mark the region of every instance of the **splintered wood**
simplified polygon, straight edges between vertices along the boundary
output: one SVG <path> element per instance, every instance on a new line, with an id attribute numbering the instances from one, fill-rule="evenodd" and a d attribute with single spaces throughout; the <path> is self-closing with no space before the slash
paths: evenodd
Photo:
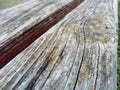
<path id="1" fill-rule="evenodd" d="M 63 19 L 35 41 L 32 44 L 19 54 L 11 61 L 4 67 L 0 71 L 0 88 L 4 90 L 116 90 L 116 78 L 117 44 L 117 0 L 86 0 L 76 8 L 73 11 L 66 15 L 64 19 Z"/>

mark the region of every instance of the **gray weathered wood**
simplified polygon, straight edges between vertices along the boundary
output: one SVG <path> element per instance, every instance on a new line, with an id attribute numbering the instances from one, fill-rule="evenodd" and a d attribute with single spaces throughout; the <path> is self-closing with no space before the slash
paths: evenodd
<path id="1" fill-rule="evenodd" d="M 33 90 L 116 90 L 116 74 L 117 40 L 117 0 L 86 0 L 63 19 L 44 34 L 34 42 L 31 45 L 18 55 L 10 62 L 4 67 L 0 71 L 0 88 L 4 90 L 24 90 L 24 89 L 28 90 L 32 89 Z"/>
<path id="2" fill-rule="evenodd" d="M 37 0 L 33 1 L 35 0 L 31 0 L 27 2 L 26 3 L 16 7 L 12 8 L 11 9 L 0 12 L 0 30 L 1 28 L 0 33 L 0 44 L 4 43 L 8 40 L 10 39 L 8 38 L 13 38 L 13 36 L 15 37 L 22 33 L 22 32 L 26 32 L 23 30 L 26 30 L 31 27 L 33 26 L 44 19 L 44 18 L 48 16 L 54 12 L 59 9 L 63 6 L 67 4 L 72 1 L 74 0 L 70 0 L 66 2 L 67 1 L 62 0 L 58 1 L 60 0 Z"/>
<path id="3" fill-rule="evenodd" d="M 0 12 L 1 23 L 0 26 L 1 31 L 0 34 L 1 41 L 0 42 L 0 68 L 1 68 L 18 54 L 27 47 L 33 42 L 40 36 L 57 23 L 62 19 L 64 18 L 66 14 L 67 14 L 79 5 L 83 0 L 71 0 L 67 2 L 66 1 L 62 1 L 50 0 L 49 2 L 45 1 L 36 1 L 37 3 L 32 2 L 34 1 L 29 1 L 28 3 L 20 5 L 15 8 L 11 8 L 10 10 L 7 10 Z M 28 4 L 30 5 L 25 5 Z M 11 54 L 12 52 L 12 56 Z M 12 15 L 13 14 L 15 15 Z"/>

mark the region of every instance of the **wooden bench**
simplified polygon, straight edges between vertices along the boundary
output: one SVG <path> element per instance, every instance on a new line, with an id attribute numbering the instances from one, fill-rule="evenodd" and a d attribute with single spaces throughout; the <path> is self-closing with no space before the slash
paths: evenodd
<path id="1" fill-rule="evenodd" d="M 59 21 L 68 13 L 72 10 L 83 1 L 81 0 L 70 0 L 67 2 L 63 0 L 59 1 L 53 0 L 45 1 L 47 0 L 43 1 L 36 0 L 36 2 L 32 0 L 30 0 L 30 1 L 22 5 L 6 10 L 1 12 L 0 15 L 0 30 L 1 28 L 0 35 L 0 68 L 4 66 L 7 63 L 19 53 L 23 50 L 35 40 L 42 34 Z"/>
<path id="2" fill-rule="evenodd" d="M 0 57 L 0 63 L 1 67 L 0 74 L 0 89 L 3 90 L 116 90 L 116 72 L 117 50 L 117 0 L 86 0 L 82 2 L 82 4 L 80 0 L 67 0 L 69 1 L 61 0 L 51 0 L 47 1 L 47 0 L 42 1 L 37 0 L 36 1 L 31 0 L 21 5 L 0 12 Z M 10 62 L 6 64 L 9 60 Z"/>

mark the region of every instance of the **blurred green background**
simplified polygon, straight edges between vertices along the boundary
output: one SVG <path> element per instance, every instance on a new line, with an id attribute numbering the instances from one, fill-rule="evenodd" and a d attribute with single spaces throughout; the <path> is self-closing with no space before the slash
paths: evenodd
<path id="1" fill-rule="evenodd" d="M 14 6 L 27 1 L 29 0 L 0 0 L 0 10 L 1 10 Z"/>
<path id="2" fill-rule="evenodd" d="M 118 44 L 118 62 L 117 75 L 117 90 L 120 90 L 120 0 L 119 0 L 118 5 L 119 3 L 118 8 L 118 14 L 119 18 L 118 16 L 119 22 L 118 25 L 119 23 L 118 37 L 119 35 Z M 0 10 L 1 10 L 14 6 L 27 1 L 29 0 L 0 0 Z"/>

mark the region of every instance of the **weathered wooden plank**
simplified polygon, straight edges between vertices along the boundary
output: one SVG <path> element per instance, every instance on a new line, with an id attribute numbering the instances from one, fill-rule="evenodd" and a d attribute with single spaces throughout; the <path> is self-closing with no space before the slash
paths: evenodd
<path id="1" fill-rule="evenodd" d="M 116 7 L 115 3 L 117 4 L 117 0 L 100 0 L 92 2 L 91 0 L 91 5 L 89 4 L 88 8 L 92 7 L 94 9 L 88 9 L 90 10 L 85 12 L 87 13 L 83 14 L 87 17 L 83 20 L 86 20 L 85 26 L 84 31 L 85 29 L 85 44 L 86 46 L 85 51 L 85 55 L 83 59 L 82 65 L 80 69 L 79 75 L 76 86 L 76 90 L 98 90 L 115 90 L 116 88 L 116 58 L 117 52 L 116 54 L 117 46 L 117 33 L 116 29 L 117 23 L 117 18 L 116 20 L 117 15 L 115 14 L 117 14 L 116 9 L 117 11 L 117 6 Z M 94 3 L 94 7 L 93 5 Z M 86 61 L 87 60 L 89 61 Z"/>
<path id="2" fill-rule="evenodd" d="M 35 90 L 116 90 L 116 72 L 117 38 L 117 9 L 116 11 L 117 0 L 111 1 L 113 0 L 86 0 L 63 19 L 61 21 L 40 37 L 34 42 L 29 47 L 14 58 L 13 60 L 0 70 L 0 88 L 7 90 L 30 90 L 28 89 Z"/>
<path id="3" fill-rule="evenodd" d="M 33 1 L 34 0 L 30 1 L 29 2 L 30 7 L 28 8 L 23 5 L 24 8 L 16 7 L 16 9 L 15 11 L 13 7 L 13 11 L 10 12 L 10 9 L 8 14 L 4 16 L 5 13 L 8 13 L 5 11 L 1 12 L 0 17 L 1 15 L 1 19 L 0 32 L 0 67 L 2 67 L 3 66 L 13 58 L 20 52 L 24 49 L 40 36 L 42 34 L 45 32 L 59 21 L 68 13 L 81 3 L 82 0 L 70 0 L 67 2 L 63 0 L 59 1 L 54 0 L 44 1 L 37 1 L 37 3 L 33 3 Z M 11 16 L 14 12 L 16 14 L 12 16 Z M 5 20 L 3 19 L 7 17 L 8 17 L 6 21 L 6 18 Z M 10 54 L 13 53 L 12 55 Z M 24 10 L 21 10 L 22 9 Z"/>

